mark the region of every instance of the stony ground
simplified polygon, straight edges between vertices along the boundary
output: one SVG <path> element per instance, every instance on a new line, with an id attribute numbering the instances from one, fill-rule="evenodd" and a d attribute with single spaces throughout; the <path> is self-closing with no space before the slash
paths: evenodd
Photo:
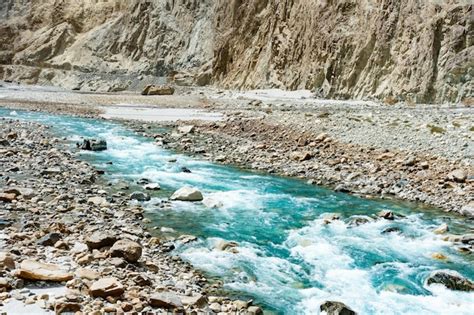
<path id="1" fill-rule="evenodd" d="M 52 136 L 47 127 L 38 124 L 0 119 L 0 158 L 2 167 L 0 171 L 0 226 L 0 310 L 12 300 L 18 300 L 26 304 L 58 313 L 71 312 L 78 314 L 130 313 L 141 312 L 165 313 L 172 310 L 176 313 L 226 313 L 238 311 L 243 314 L 260 314 L 261 309 L 247 301 L 235 301 L 211 295 L 219 285 L 210 284 L 205 277 L 179 258 L 169 254 L 177 242 L 189 242 L 195 240 L 193 236 L 162 239 L 152 236 L 142 227 L 147 221 L 140 206 L 131 201 L 128 193 L 110 190 L 99 173 L 86 163 L 76 159 L 74 152 L 69 151 L 59 139 Z M 37 294 L 34 288 L 48 288 L 59 286 L 65 288 L 59 295 Z"/>

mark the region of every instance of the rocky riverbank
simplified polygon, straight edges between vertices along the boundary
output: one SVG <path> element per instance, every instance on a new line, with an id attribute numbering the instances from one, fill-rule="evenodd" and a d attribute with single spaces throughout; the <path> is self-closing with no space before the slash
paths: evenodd
<path id="1" fill-rule="evenodd" d="M 62 140 L 53 136 L 45 125 L 2 119 L 0 123 L 0 157 L 2 165 L 0 176 L 1 251 L 0 256 L 0 310 L 15 306 L 14 301 L 21 301 L 21 307 L 32 307 L 29 312 L 40 313 L 41 309 L 54 311 L 58 313 L 71 312 L 78 314 L 153 312 L 219 313 L 240 312 L 244 314 L 259 314 L 262 310 L 248 301 L 235 301 L 212 294 L 219 285 L 209 283 L 205 277 L 179 258 L 169 254 L 177 242 L 193 241 L 193 236 L 161 239 L 151 235 L 143 226 L 147 221 L 141 206 L 132 200 L 129 194 L 106 185 L 101 173 L 92 168 L 88 163 L 79 161 Z M 40 288 L 48 288 L 42 293 L 37 293 Z"/>
<path id="2" fill-rule="evenodd" d="M 303 131 L 297 128 L 289 128 L 282 124 L 277 124 L 264 117 L 257 119 L 234 117 L 224 122 L 196 122 L 191 127 L 187 121 L 179 124 L 175 131 L 162 135 L 148 134 L 156 138 L 157 142 L 169 148 L 190 154 L 202 156 L 219 163 L 230 164 L 271 173 L 302 178 L 312 184 L 328 186 L 338 191 L 369 197 L 395 198 L 423 203 L 472 217 L 474 213 L 473 197 L 474 193 L 474 182 L 472 166 L 459 160 L 453 161 L 438 155 L 430 155 L 419 152 L 410 152 L 399 150 L 378 149 L 342 142 L 326 133 L 314 134 L 311 130 Z M 147 129 L 142 124 L 129 123 L 134 129 L 147 135 Z"/>

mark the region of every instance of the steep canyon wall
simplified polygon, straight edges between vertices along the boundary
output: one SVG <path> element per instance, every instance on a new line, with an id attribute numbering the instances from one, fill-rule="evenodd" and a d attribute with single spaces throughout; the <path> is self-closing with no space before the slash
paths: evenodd
<path id="1" fill-rule="evenodd" d="M 364 99 L 371 98 L 388 98 L 420 102 L 457 102 L 472 98 L 474 69 L 474 27 L 473 4 L 467 0 L 339 0 L 156 0 L 152 1 L 124 0 L 42 0 L 0 0 L 0 78 L 24 81 L 30 83 L 54 84 L 76 89 L 109 91 L 136 88 L 148 82 L 159 80 L 173 80 L 178 84 L 212 84 L 228 88 L 259 88 L 312 89 L 319 97 Z"/>

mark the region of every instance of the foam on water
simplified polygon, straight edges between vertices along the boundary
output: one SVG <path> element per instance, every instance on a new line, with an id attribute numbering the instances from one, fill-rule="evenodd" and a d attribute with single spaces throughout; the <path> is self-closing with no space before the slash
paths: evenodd
<path id="1" fill-rule="evenodd" d="M 474 294 L 451 291 L 441 286 L 425 286 L 425 280 L 431 271 L 441 269 L 455 270 L 467 277 L 474 279 L 473 258 L 460 253 L 431 230 L 446 221 L 456 234 L 472 230 L 472 223 L 460 218 L 410 204 L 376 200 L 367 200 L 309 185 L 301 181 L 246 172 L 187 157 L 168 151 L 114 123 L 98 120 L 92 120 L 19 111 L 14 117 L 9 111 L 0 109 L 0 116 L 37 121 L 51 125 L 58 135 L 68 137 L 72 147 L 84 137 L 106 138 L 108 143 L 108 150 L 101 152 L 80 152 L 79 157 L 106 171 L 107 178 L 125 180 L 135 184 L 137 179 L 147 178 L 163 187 L 160 192 L 151 192 L 153 199 L 145 204 L 148 215 L 158 227 L 165 226 L 183 234 L 195 234 L 200 241 L 177 247 L 176 253 L 212 276 L 219 276 L 224 282 L 224 286 L 242 296 L 252 298 L 274 312 L 284 314 L 319 314 L 319 304 L 328 299 L 342 301 L 361 314 L 470 314 L 474 306 Z M 169 211 L 155 206 L 184 185 L 195 186 L 204 193 L 206 201 L 202 203 L 172 202 Z M 394 221 L 378 220 L 354 227 L 347 224 L 351 217 L 358 215 L 373 216 L 382 209 L 388 209 L 405 216 Z M 238 242 L 237 253 L 217 250 L 214 245 L 221 240 Z M 339 213 L 342 219 L 326 225 L 323 218 L 325 213 Z M 442 253 L 449 258 L 445 261 L 432 259 L 432 253 Z M 400 228 L 401 233 L 382 233 L 386 228 Z M 188 167 L 193 173 L 181 172 L 182 167 Z"/>

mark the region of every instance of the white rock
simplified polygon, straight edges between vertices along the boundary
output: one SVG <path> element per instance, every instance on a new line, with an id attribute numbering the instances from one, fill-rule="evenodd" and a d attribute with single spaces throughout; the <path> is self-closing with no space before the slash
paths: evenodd
<path id="1" fill-rule="evenodd" d="M 189 201 L 201 201 L 203 200 L 203 196 L 201 192 L 197 189 L 193 187 L 187 186 L 185 186 L 177 191 L 172 195 L 170 199 L 172 200 Z"/>

